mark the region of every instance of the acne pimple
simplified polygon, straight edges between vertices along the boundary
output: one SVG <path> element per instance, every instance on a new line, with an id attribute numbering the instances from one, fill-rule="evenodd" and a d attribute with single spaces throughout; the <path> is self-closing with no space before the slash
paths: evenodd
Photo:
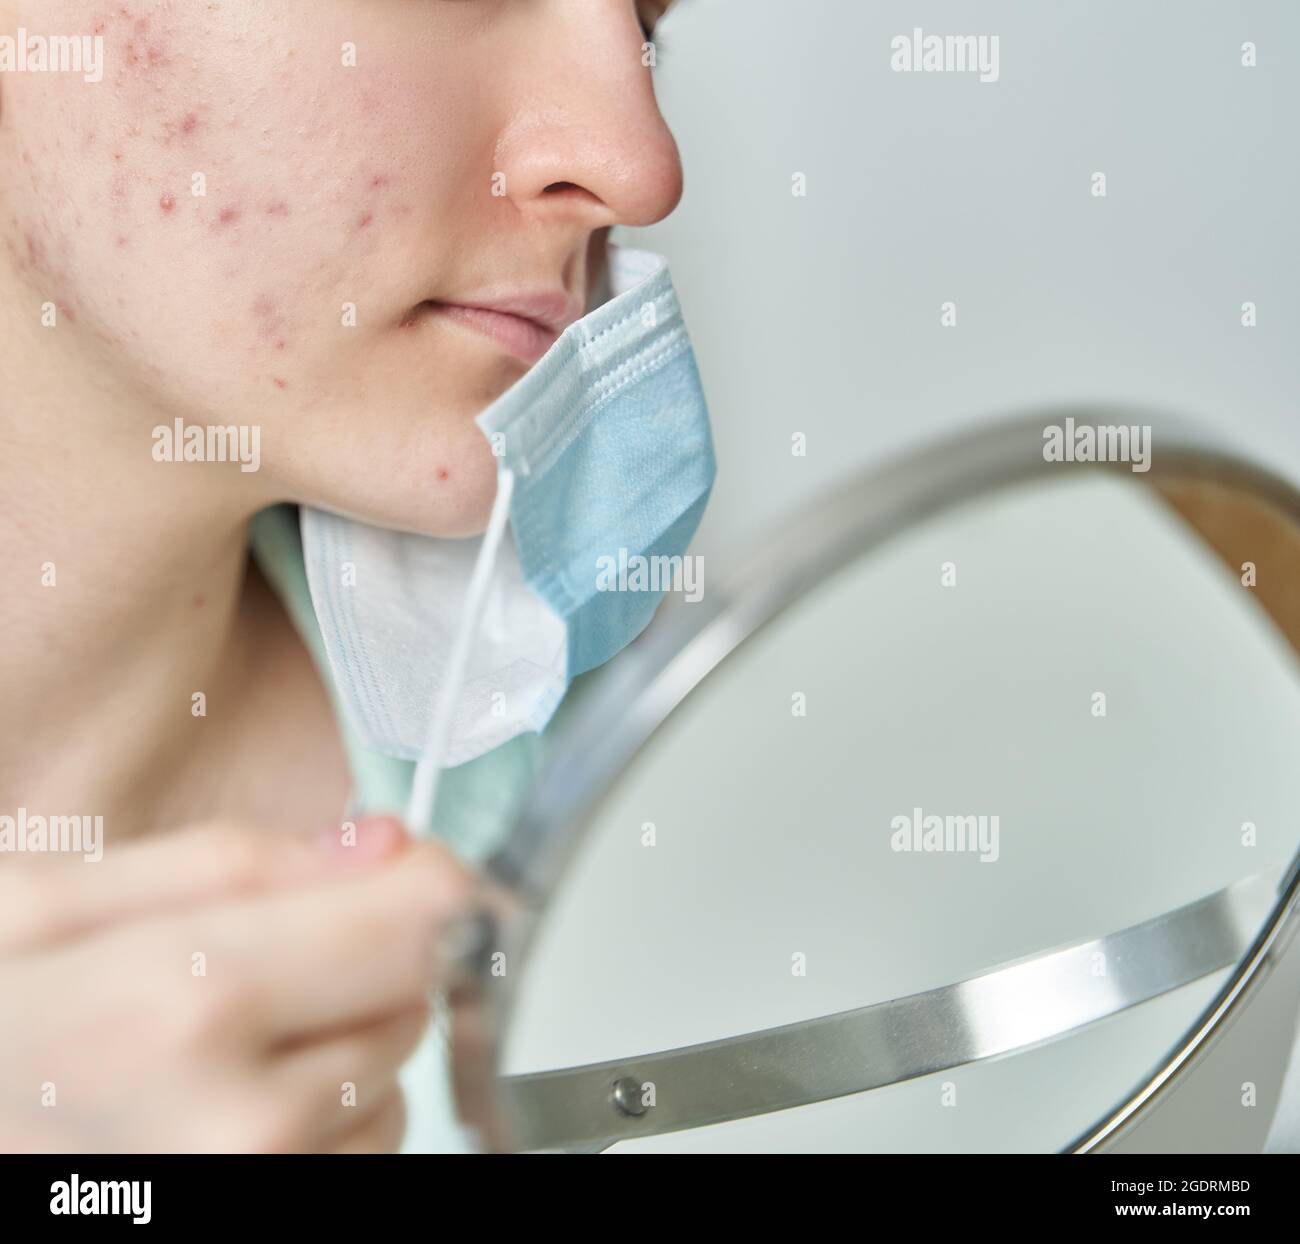
<path id="1" fill-rule="evenodd" d="M 132 66 L 143 66 L 148 69 L 155 68 L 168 63 L 168 56 L 164 45 L 157 42 L 145 46 L 143 42 L 138 43 L 133 39 L 126 43 L 126 62 Z"/>
<path id="2" fill-rule="evenodd" d="M 287 383 L 284 379 L 277 377 L 273 378 L 274 383 L 279 389 L 283 390 L 287 388 Z"/>
<path id="3" fill-rule="evenodd" d="M 205 604 L 205 597 L 201 594 L 195 594 L 192 599 L 192 609 L 199 610 L 203 608 Z"/>
<path id="4" fill-rule="evenodd" d="M 185 116 L 181 124 L 180 129 L 183 134 L 189 134 L 194 132 L 198 125 L 199 121 L 197 114 L 191 112 Z"/>
<path id="5" fill-rule="evenodd" d="M 388 176 L 384 175 L 377 175 L 371 179 L 371 188 L 377 189 L 385 187 L 390 184 L 390 180 Z"/>
<path id="6" fill-rule="evenodd" d="M 358 229 L 367 229 L 373 222 L 374 218 L 373 213 L 366 212 L 359 218 L 358 225 Z"/>
<path id="7" fill-rule="evenodd" d="M 221 210 L 218 218 L 220 225 L 229 225 L 238 221 L 242 214 L 240 210 L 232 207 L 228 207 Z"/>
<path id="8" fill-rule="evenodd" d="M 449 477 L 449 471 L 445 468 L 440 468 L 437 472 L 437 478 L 441 481 L 446 481 Z"/>
<path id="9" fill-rule="evenodd" d="M 176 206 L 176 200 L 173 194 L 164 194 L 160 200 L 160 207 L 164 214 L 168 214 L 172 213 Z"/>
<path id="10" fill-rule="evenodd" d="M 252 305 L 252 312 L 257 321 L 257 334 L 263 344 L 279 352 L 287 351 L 289 343 L 285 335 L 286 329 L 285 320 L 275 300 L 271 295 L 264 293 L 259 295 Z M 273 378 L 279 387 L 285 387 L 277 378 Z"/>

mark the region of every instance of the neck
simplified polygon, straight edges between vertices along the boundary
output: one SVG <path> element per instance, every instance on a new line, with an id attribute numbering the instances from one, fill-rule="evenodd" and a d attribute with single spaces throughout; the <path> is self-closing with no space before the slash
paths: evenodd
<path id="1" fill-rule="evenodd" d="M 5 638 L 0 661 L 0 815 L 25 807 L 43 815 L 103 814 L 109 840 L 155 827 L 167 811 L 183 804 L 197 758 L 223 745 L 257 662 L 258 639 L 269 614 L 245 589 L 247 526 L 253 512 L 266 502 L 234 463 L 155 462 L 150 428 L 172 422 L 139 395 L 107 392 L 62 365 L 59 338 L 76 324 L 51 330 L 19 322 L 8 299 L 6 348 L 0 355 L 0 562 L 7 570 L 0 608 Z"/>

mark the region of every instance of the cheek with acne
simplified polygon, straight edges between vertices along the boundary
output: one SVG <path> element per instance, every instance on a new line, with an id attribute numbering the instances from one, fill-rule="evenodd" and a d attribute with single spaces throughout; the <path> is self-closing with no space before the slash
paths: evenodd
<path id="1" fill-rule="evenodd" d="M 181 348 L 190 350 L 194 365 L 232 382 L 298 392 L 309 402 L 318 353 L 337 359 L 336 304 L 365 300 L 375 288 L 385 300 L 400 282 L 388 278 L 379 248 L 412 249 L 414 217 L 428 215 L 432 180 L 424 160 L 428 145 L 401 140 L 401 126 L 388 127 L 399 138 L 379 152 L 357 137 L 345 159 L 322 136 L 343 134 L 366 99 L 388 112 L 372 80 L 322 98 L 311 38 L 305 35 L 295 61 L 248 40 L 228 65 L 214 48 L 230 48 L 231 4 L 180 5 L 171 0 L 107 0 L 94 22 L 105 43 L 105 82 L 93 99 L 44 100 L 17 131 L 15 154 L 26 154 L 31 177 L 44 176 L 40 190 L 14 197 L 12 229 L 0 240 L 29 281 L 71 323 L 81 311 L 82 332 L 110 332 L 119 343 L 138 342 L 139 364 L 167 372 Z M 74 134 L 67 154 L 49 137 L 63 126 Z M 400 312 L 368 320 L 392 328 Z"/>

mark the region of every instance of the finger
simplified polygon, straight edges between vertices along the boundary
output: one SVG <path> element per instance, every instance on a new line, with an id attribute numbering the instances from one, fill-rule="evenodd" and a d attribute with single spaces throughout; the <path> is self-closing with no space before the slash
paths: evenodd
<path id="1" fill-rule="evenodd" d="M 373 1115 L 363 1120 L 351 1131 L 341 1136 L 325 1151 L 340 1154 L 383 1153 L 395 1153 L 400 1146 L 405 1132 L 407 1115 L 405 1099 L 400 1090 L 394 1090 Z"/>
<path id="2" fill-rule="evenodd" d="M 391 817 L 371 817 L 319 836 L 217 822 L 179 831 L 160 838 L 130 843 L 105 854 L 97 864 L 68 860 L 40 868 L 0 869 L 0 947 L 16 949 L 59 942 L 142 913 L 156 914 L 217 900 L 269 891 L 286 885 L 335 876 L 351 868 L 373 865 L 400 852 L 409 840 L 400 823 Z"/>
<path id="3" fill-rule="evenodd" d="M 295 1114 L 302 1115 L 310 1134 L 330 1141 L 355 1128 L 358 1114 L 385 1100 L 393 1090 L 400 1067 L 416 1048 L 429 1020 L 429 1007 L 422 1005 L 355 1030 L 315 1043 L 297 1043 L 277 1053 L 271 1073 L 272 1091 L 295 1104 Z"/>
<path id="4" fill-rule="evenodd" d="M 345 880 L 296 893 L 275 893 L 213 911 L 213 955 L 230 954 L 258 1001 L 256 1019 L 269 1043 L 352 1026 L 421 1004 L 438 981 L 444 967 L 437 949 L 437 930 L 466 907 L 475 891 L 472 876 L 448 849 L 432 841 L 413 844 L 386 866 L 351 875 Z"/>

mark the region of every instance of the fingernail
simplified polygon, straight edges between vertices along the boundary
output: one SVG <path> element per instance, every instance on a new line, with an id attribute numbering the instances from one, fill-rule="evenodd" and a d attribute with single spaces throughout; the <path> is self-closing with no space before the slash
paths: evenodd
<path id="1" fill-rule="evenodd" d="M 344 864 L 367 864 L 389 857 L 407 842 L 407 833 L 401 822 L 393 816 L 372 815 L 325 830 L 317 838 L 321 848 Z"/>

